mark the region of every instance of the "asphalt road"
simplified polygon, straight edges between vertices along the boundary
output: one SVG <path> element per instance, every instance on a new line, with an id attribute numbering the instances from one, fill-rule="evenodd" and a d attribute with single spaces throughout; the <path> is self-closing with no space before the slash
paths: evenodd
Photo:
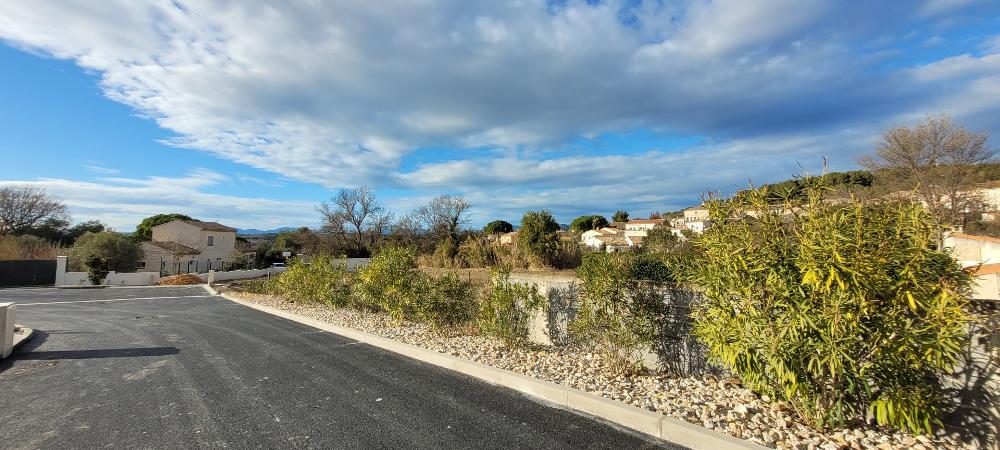
<path id="1" fill-rule="evenodd" d="M 260 448 L 612 448 L 620 449 L 661 448 L 662 443 L 575 413 L 539 403 L 516 392 L 242 306 L 207 294 L 199 287 L 113 288 L 96 290 L 0 289 L 0 301 L 17 301 L 17 322 L 36 329 L 36 336 L 11 357 L 0 362 L 0 448 L 180 448 L 203 447 Z"/>

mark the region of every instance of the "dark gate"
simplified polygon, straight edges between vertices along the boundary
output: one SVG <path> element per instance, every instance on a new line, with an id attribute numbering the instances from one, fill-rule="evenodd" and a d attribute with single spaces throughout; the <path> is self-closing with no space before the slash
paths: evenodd
<path id="1" fill-rule="evenodd" d="M 5 261 L 0 261 L 0 287 L 27 286 L 50 286 L 55 284 L 56 272 L 56 260 L 7 260 Z"/>

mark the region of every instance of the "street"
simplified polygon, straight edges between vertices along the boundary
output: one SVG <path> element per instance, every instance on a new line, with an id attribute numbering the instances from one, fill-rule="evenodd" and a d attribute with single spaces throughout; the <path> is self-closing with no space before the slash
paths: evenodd
<path id="1" fill-rule="evenodd" d="M 200 287 L 79 289 L 0 289 L 0 300 L 17 302 L 17 322 L 36 329 L 35 337 L 0 364 L 0 448 L 188 448 L 193 447 L 276 448 L 661 448 L 662 443 L 572 412 L 543 405 L 519 393 L 242 306 L 208 294 Z"/>

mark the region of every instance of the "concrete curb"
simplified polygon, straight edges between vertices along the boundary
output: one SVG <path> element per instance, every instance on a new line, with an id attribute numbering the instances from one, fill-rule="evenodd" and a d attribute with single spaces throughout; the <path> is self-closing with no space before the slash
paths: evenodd
<path id="1" fill-rule="evenodd" d="M 674 418 L 608 399 L 600 396 L 521 374 L 385 338 L 266 306 L 240 300 L 225 294 L 220 294 L 209 285 L 202 285 L 211 295 L 217 295 L 238 304 L 365 343 L 424 362 L 455 371 L 498 385 L 506 387 L 559 406 L 594 416 L 627 428 L 676 444 L 698 450 L 703 449 L 709 450 L 766 449 L 762 446 Z"/>

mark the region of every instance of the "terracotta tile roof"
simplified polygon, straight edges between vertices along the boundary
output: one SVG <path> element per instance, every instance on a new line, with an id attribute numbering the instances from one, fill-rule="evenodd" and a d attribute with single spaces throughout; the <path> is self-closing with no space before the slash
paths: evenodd
<path id="1" fill-rule="evenodd" d="M 957 233 L 951 233 L 946 237 L 951 237 L 982 241 L 987 242 L 1000 243 L 1000 238 L 996 238 L 987 236 L 983 236 L 961 233 L 955 232 Z"/>
<path id="2" fill-rule="evenodd" d="M 175 256 L 190 255 L 196 255 L 201 253 L 200 250 L 174 242 L 162 241 L 150 241 L 149 244 L 167 251 Z"/>
<path id="3" fill-rule="evenodd" d="M 977 276 L 995 274 L 1000 273 L 1000 263 L 996 263 L 994 264 L 986 264 L 978 267 L 978 269 L 973 274 Z"/>
<path id="4" fill-rule="evenodd" d="M 627 222 L 629 224 L 662 224 L 666 222 L 666 219 L 634 219 Z"/>
<path id="5" fill-rule="evenodd" d="M 183 222 L 200 228 L 207 231 L 234 232 L 236 231 L 236 229 L 214 222 L 207 222 L 195 220 L 180 220 Z"/>

